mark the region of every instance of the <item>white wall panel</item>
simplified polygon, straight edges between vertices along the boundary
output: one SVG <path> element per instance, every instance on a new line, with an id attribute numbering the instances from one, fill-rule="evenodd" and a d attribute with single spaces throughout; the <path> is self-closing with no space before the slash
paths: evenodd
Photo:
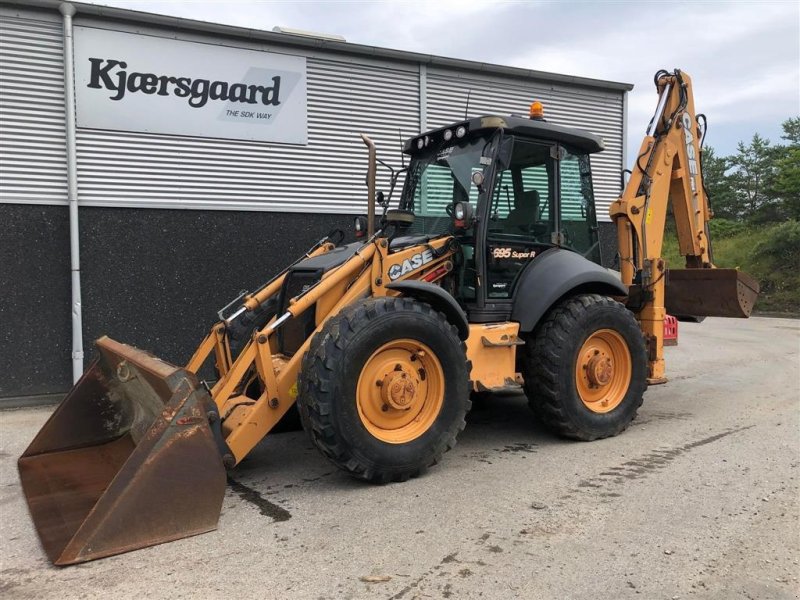
<path id="1" fill-rule="evenodd" d="M 471 91 L 469 115 L 526 113 L 532 99 L 543 100 L 548 121 L 584 128 L 605 138 L 606 150 L 592 159 L 595 172 L 594 184 L 600 219 L 607 219 L 607 205 L 618 196 L 623 142 L 623 92 L 480 73 L 365 56 L 335 55 L 316 50 L 307 52 L 308 142 L 307 146 L 85 129 L 78 129 L 78 185 L 81 205 L 95 206 L 351 213 L 365 212 L 367 151 L 358 134 L 364 131 L 376 141 L 381 158 L 399 167 L 400 132 L 405 139 L 419 132 L 421 113 L 431 129 L 463 117 L 467 92 Z M 2 11 L 0 22 L 0 202 L 66 204 L 62 47 L 60 15 L 19 9 Z M 237 40 L 198 33 L 190 39 L 235 46 Z M 79 14 L 75 23 L 112 29 L 118 25 L 93 16 L 82 22 Z M 420 68 L 424 74 L 426 104 L 420 112 Z M 379 167 L 379 189 L 388 191 L 388 173 Z M 302 53 L 302 49 L 262 46 L 264 50 Z M 252 41 L 242 40 L 242 48 L 257 49 Z M 148 35 L 168 35 L 148 28 L 142 25 Z M 131 24 L 119 29 L 131 32 Z"/>
<path id="2" fill-rule="evenodd" d="M 63 56 L 61 26 L 59 21 L 50 22 L 4 15 L 0 20 L 0 199 L 4 202 L 18 202 L 58 204 L 67 202 Z"/>
<path id="3" fill-rule="evenodd" d="M 273 211 L 349 213 L 366 211 L 366 189 L 364 183 L 368 152 L 358 134 L 365 132 L 377 143 L 380 158 L 400 166 L 398 127 L 407 136 L 416 132 L 418 125 L 418 75 L 411 71 L 310 58 L 307 65 L 308 89 L 308 146 L 299 146 L 80 129 L 78 133 L 79 187 L 82 205 L 267 210 Z M 379 169 L 379 188 L 388 191 L 387 171 Z"/>
<path id="4" fill-rule="evenodd" d="M 464 117 L 467 96 L 469 92 L 469 116 L 516 114 L 526 116 L 533 99 L 542 101 L 545 108 L 545 117 L 548 121 L 562 125 L 581 128 L 604 138 L 606 150 L 592 156 L 593 178 L 598 218 L 608 222 L 608 205 L 619 196 L 623 140 L 623 92 L 609 91 L 520 80 L 514 78 L 475 76 L 458 72 L 429 68 L 427 86 L 427 115 L 429 128 L 440 127 Z"/>

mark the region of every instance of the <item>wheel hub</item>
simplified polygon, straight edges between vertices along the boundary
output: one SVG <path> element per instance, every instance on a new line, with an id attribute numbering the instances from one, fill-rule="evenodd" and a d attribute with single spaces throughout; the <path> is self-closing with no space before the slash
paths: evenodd
<path id="1" fill-rule="evenodd" d="M 381 386 L 381 395 L 385 405 L 398 410 L 406 410 L 410 409 L 416 399 L 417 391 L 417 386 L 411 377 L 404 371 L 394 371 L 385 377 Z"/>
<path id="2" fill-rule="evenodd" d="M 589 361 L 587 368 L 587 375 L 591 384 L 600 387 L 608 385 L 614 376 L 614 368 L 613 363 L 610 357 L 599 355 L 594 355 Z"/>
<path id="3" fill-rule="evenodd" d="M 596 413 L 604 413 L 613 410 L 622 402 L 629 387 L 632 371 L 631 355 L 625 340 L 618 332 L 610 329 L 600 329 L 590 334 L 578 351 L 575 367 L 575 380 L 576 390 L 585 407 Z"/>
<path id="4" fill-rule="evenodd" d="M 387 443 L 406 443 L 424 434 L 433 424 L 441 411 L 444 400 L 444 371 L 438 359 L 428 346 L 416 340 L 403 338 L 388 342 L 376 350 L 367 360 L 357 383 L 356 402 L 362 423 L 373 436 Z"/>

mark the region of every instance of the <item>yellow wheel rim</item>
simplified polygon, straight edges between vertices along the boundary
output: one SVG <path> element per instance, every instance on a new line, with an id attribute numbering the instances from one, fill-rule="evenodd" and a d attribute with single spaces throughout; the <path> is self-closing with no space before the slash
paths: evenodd
<path id="1" fill-rule="evenodd" d="M 632 373 L 632 358 L 627 344 L 620 334 L 610 329 L 602 329 L 592 333 L 583 344 L 578 353 L 575 372 L 576 386 L 579 397 L 587 408 L 596 413 L 606 413 L 616 408 L 623 400 L 628 390 Z"/>
<path id="2" fill-rule="evenodd" d="M 370 434 L 384 442 L 396 444 L 407 443 L 423 435 L 435 421 L 441 410 L 444 400 L 444 372 L 438 359 L 428 346 L 412 339 L 398 339 L 383 345 L 370 356 L 362 369 L 356 388 L 356 402 L 361 421 Z"/>

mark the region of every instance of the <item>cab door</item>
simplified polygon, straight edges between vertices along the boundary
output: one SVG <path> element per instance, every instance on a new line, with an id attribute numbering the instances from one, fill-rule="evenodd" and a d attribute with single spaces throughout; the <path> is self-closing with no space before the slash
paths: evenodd
<path id="1" fill-rule="evenodd" d="M 486 226 L 484 299 L 487 304 L 508 301 L 512 298 L 515 283 L 522 269 L 539 254 L 555 243 L 559 225 L 558 197 L 558 148 L 554 145 L 518 139 L 514 139 L 510 156 L 497 171 L 490 201 Z"/>

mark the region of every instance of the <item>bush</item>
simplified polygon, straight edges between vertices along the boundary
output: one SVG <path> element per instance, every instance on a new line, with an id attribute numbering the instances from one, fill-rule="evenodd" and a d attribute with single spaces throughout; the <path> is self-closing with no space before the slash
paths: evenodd
<path id="1" fill-rule="evenodd" d="M 754 246 L 754 254 L 756 258 L 772 259 L 776 261 L 771 266 L 777 270 L 794 272 L 800 267 L 800 222 L 791 220 L 765 230 L 764 237 Z"/>
<path id="2" fill-rule="evenodd" d="M 730 238 L 741 233 L 745 230 L 745 225 L 740 222 L 722 218 L 709 220 L 709 228 L 712 241 L 718 239 Z"/>

